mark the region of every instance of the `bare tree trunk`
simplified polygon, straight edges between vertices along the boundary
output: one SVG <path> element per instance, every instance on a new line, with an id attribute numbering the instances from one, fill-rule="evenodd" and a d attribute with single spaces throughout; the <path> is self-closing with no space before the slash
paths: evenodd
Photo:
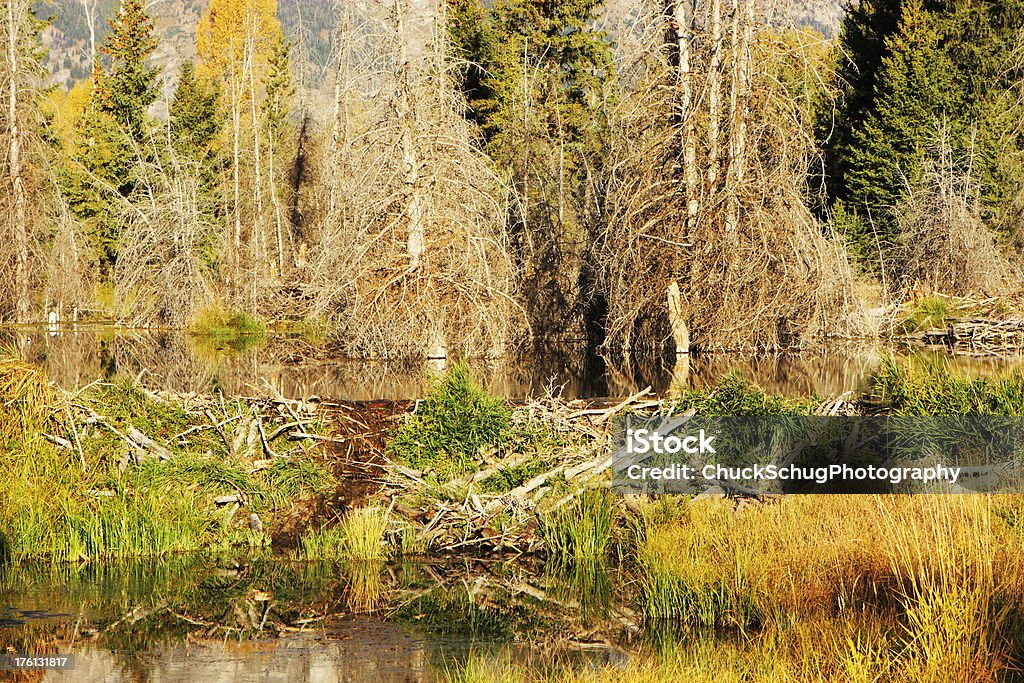
<path id="1" fill-rule="evenodd" d="M 749 105 L 752 89 L 751 48 L 754 26 L 754 7 L 753 0 L 742 0 L 743 4 L 742 23 L 742 29 L 739 50 L 739 100 L 737 112 L 737 124 L 735 149 L 736 155 L 736 179 L 738 184 L 742 184 L 745 179 L 745 174 L 747 158 L 746 138 L 749 114 Z"/>
<path id="2" fill-rule="evenodd" d="M 395 101 L 395 113 L 401 133 L 401 151 L 405 173 L 404 182 L 406 193 L 406 216 L 408 227 L 407 245 L 408 269 L 414 271 L 419 268 L 425 249 L 425 245 L 419 167 L 419 161 L 416 144 L 417 127 L 415 113 L 412 108 L 410 67 L 404 21 L 406 0 L 395 0 L 396 35 L 399 42 L 397 73 L 397 90 Z"/>
<path id="3" fill-rule="evenodd" d="M 23 13 L 27 10 L 26 3 L 15 0 L 7 0 L 7 56 L 8 78 L 8 124 L 9 130 L 8 153 L 8 170 L 12 187 L 12 195 L 14 204 L 13 223 L 16 254 L 15 271 L 15 318 L 17 322 L 27 322 L 29 307 L 28 257 L 29 250 L 26 211 L 26 201 L 21 162 L 21 135 L 18 98 L 20 83 L 19 48 L 20 28 L 24 23 Z"/>
<path id="4" fill-rule="evenodd" d="M 233 196 L 234 202 L 234 229 L 233 240 L 236 277 L 240 273 L 241 265 L 241 238 L 242 234 L 241 215 L 240 142 L 240 122 L 241 116 L 238 87 L 237 73 L 234 73 L 235 66 L 233 66 L 231 93 L 232 137 Z"/>
<path id="5" fill-rule="evenodd" d="M 709 192 L 714 192 L 718 181 L 720 165 L 720 128 L 721 106 L 721 75 L 722 51 L 721 0 L 713 0 L 711 8 L 711 30 L 712 50 L 708 73 L 708 104 L 709 108 L 708 139 L 709 148 L 708 181 Z"/>
<path id="6" fill-rule="evenodd" d="M 672 281 L 666 291 L 666 298 L 670 325 L 675 345 L 676 354 L 689 354 L 690 346 L 689 330 L 685 320 L 685 313 L 680 288 L 677 281 Z"/>
<path id="7" fill-rule="evenodd" d="M 682 140 L 684 175 L 686 190 L 686 207 L 687 229 L 691 230 L 696 222 L 699 211 L 699 176 L 696 158 L 696 134 L 693 113 L 694 77 L 691 67 L 691 43 L 693 35 L 692 10 L 688 12 L 685 0 L 675 0 L 675 23 L 677 28 L 678 72 L 677 77 L 679 89 L 679 105 L 682 128 Z"/>
<path id="8" fill-rule="evenodd" d="M 83 10 L 85 14 L 89 33 L 90 59 L 89 63 L 91 68 L 95 64 L 97 56 L 96 37 L 95 22 L 96 16 L 96 0 L 80 0 Z"/>
<path id="9" fill-rule="evenodd" d="M 333 111 L 331 126 L 330 167 L 331 181 L 329 185 L 328 214 L 333 216 L 337 205 L 338 176 L 341 142 L 347 135 L 343 128 L 347 128 L 348 118 L 348 107 L 343 104 L 343 97 L 347 97 L 349 84 L 350 52 L 350 18 L 347 1 L 335 2 L 335 11 L 341 13 L 340 30 L 334 39 L 335 49 L 339 51 L 338 71 L 335 76 Z"/>
<path id="10" fill-rule="evenodd" d="M 248 90 L 252 133 L 254 185 L 251 248 L 253 286 L 255 289 L 257 276 L 266 266 L 268 247 L 263 223 L 264 213 L 264 198 L 262 172 L 262 144 L 260 132 L 260 124 L 257 105 L 256 62 L 257 47 L 255 23 L 251 16 L 247 20 L 244 64 L 247 70 Z"/>
<path id="11" fill-rule="evenodd" d="M 727 234 L 733 233 L 737 228 L 739 207 L 736 194 L 737 151 L 736 147 L 738 124 L 737 114 L 739 107 L 740 90 L 739 39 L 741 19 L 740 0 L 732 0 L 731 6 L 730 53 L 731 60 L 730 69 L 730 96 L 728 120 L 729 124 L 729 150 L 726 171 L 725 183 L 727 195 L 725 217 L 725 230 Z"/>

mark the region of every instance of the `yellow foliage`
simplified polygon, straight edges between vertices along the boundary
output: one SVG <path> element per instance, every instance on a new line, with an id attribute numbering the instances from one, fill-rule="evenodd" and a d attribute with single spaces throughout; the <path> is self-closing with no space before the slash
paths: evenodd
<path id="1" fill-rule="evenodd" d="M 66 150 L 73 145 L 77 126 L 88 110 L 92 85 L 91 77 L 79 81 L 69 92 L 57 89 L 51 91 L 43 103 L 46 113 L 52 115 L 52 128 L 61 144 Z"/>
<path id="2" fill-rule="evenodd" d="M 200 74 L 214 78 L 229 76 L 240 78 L 247 58 L 252 59 L 252 66 L 258 74 L 265 64 L 276 39 L 280 36 L 281 29 L 277 14 L 277 0 L 211 0 L 200 20 L 197 33 L 197 52 L 200 62 L 197 70 Z"/>

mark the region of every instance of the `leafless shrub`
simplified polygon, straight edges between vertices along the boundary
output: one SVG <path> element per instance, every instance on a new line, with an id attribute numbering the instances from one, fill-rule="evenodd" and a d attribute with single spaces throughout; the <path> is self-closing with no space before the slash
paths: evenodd
<path id="1" fill-rule="evenodd" d="M 197 310 L 213 301 L 214 293 L 209 265 L 216 247 L 215 230 L 202 203 L 203 194 L 198 169 L 186 162 L 175 159 L 172 150 L 167 149 L 171 160 L 165 164 L 158 160 L 138 166 L 139 184 L 132 198 L 121 203 L 124 225 L 114 277 L 118 300 L 132 303 L 129 322 L 139 325 L 161 324 L 176 327 L 185 327 Z"/>
<path id="2" fill-rule="evenodd" d="M 309 312 L 335 322 L 340 345 L 349 353 L 368 356 L 422 355 L 425 350 L 440 346 L 467 356 L 503 351 L 514 339 L 522 319 L 515 301 L 516 281 L 509 240 L 505 228 L 509 204 L 508 191 L 473 144 L 474 138 L 453 85 L 439 25 L 435 24 L 428 51 L 423 44 L 404 44 L 415 32 L 387 31 L 383 24 L 378 32 L 378 49 L 393 56 L 389 59 L 347 61 L 340 66 L 345 87 L 339 87 L 335 143 L 326 156 L 329 206 L 312 247 L 305 289 L 312 302 Z M 401 22 L 403 17 L 384 14 L 383 22 Z M 375 34 L 362 26 L 359 36 Z"/>
<path id="3" fill-rule="evenodd" d="M 841 245 L 824 232 L 807 207 L 805 177 L 815 154 L 811 100 L 821 89 L 814 54 L 817 44 L 811 35 L 795 33 L 783 39 L 778 32 L 740 22 L 735 32 L 751 31 L 749 55 L 744 57 L 742 38 L 719 39 L 718 67 L 710 68 L 716 42 L 709 37 L 708 16 L 692 17 L 691 71 L 685 73 L 664 54 L 643 53 L 626 64 L 637 87 L 627 92 L 615 119 L 619 134 L 613 147 L 607 229 L 597 248 L 608 305 L 608 349 L 615 357 L 627 359 L 636 351 L 661 352 L 672 333 L 664 291 L 673 280 L 679 284 L 685 323 L 699 348 L 756 348 L 809 347 L 830 335 L 857 336 L 869 331 L 866 318 L 852 291 L 853 275 Z M 656 34 L 665 30 L 662 14 L 651 14 L 646 32 Z M 704 109 L 711 89 L 718 89 L 716 109 Z M 679 88 L 691 90 L 680 103 Z"/>
<path id="4" fill-rule="evenodd" d="M 956 168 L 945 145 L 940 145 L 939 155 L 926 169 L 923 183 L 908 190 L 906 197 L 896 211 L 899 239 L 888 263 L 896 297 L 902 301 L 912 290 L 928 293 L 941 293 L 956 296 L 993 296 L 1011 293 L 1020 279 L 1021 272 L 1002 252 L 993 233 L 987 228 L 980 215 L 978 186 L 968 174 Z"/>

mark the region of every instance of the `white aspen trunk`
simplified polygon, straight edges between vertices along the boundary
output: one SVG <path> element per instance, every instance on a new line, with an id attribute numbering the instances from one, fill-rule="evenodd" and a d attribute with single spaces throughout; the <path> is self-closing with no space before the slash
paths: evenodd
<path id="1" fill-rule="evenodd" d="M 693 112 L 694 77 L 691 66 L 692 18 L 686 8 L 686 0 L 676 0 L 674 7 L 677 30 L 677 45 L 679 60 L 678 75 L 680 119 L 682 124 L 682 138 L 684 177 L 686 188 L 686 210 L 687 230 L 692 229 L 696 222 L 699 211 L 699 176 L 696 157 L 696 135 Z"/>
<path id="2" fill-rule="evenodd" d="M 740 42 L 739 77 L 739 100 L 737 114 L 738 119 L 736 137 L 736 179 L 738 184 L 742 184 L 745 179 L 747 157 L 746 140 L 749 112 L 749 106 L 752 89 L 751 51 L 754 26 L 754 7 L 753 0 L 743 0 L 742 27 Z"/>
<path id="3" fill-rule="evenodd" d="M 241 106 L 239 100 L 239 85 L 236 71 L 236 65 L 232 62 L 231 91 L 232 140 L 234 219 L 234 229 L 233 240 L 236 277 L 241 273 L 241 250 L 242 234 L 241 211 L 240 144 L 240 132 Z"/>
<path id="4" fill-rule="evenodd" d="M 18 94 L 20 83 L 19 46 L 20 29 L 24 18 L 25 4 L 16 0 L 7 0 L 7 55 L 8 79 L 8 123 L 9 131 L 8 154 L 8 170 L 12 187 L 12 195 L 14 204 L 13 223 L 16 254 L 15 269 L 15 322 L 27 322 L 29 307 L 28 256 L 29 249 L 26 210 L 26 200 L 21 167 L 21 136 Z"/>
<path id="5" fill-rule="evenodd" d="M 723 41 L 721 19 L 721 0 L 713 0 L 710 12 L 712 50 L 708 74 L 708 99 L 709 115 L 708 130 L 709 160 L 707 176 L 709 192 L 715 192 L 720 170 L 721 75 Z"/>
<path id="6" fill-rule="evenodd" d="M 407 244 L 408 269 L 413 272 L 419 268 L 425 249 L 425 243 L 419 170 L 419 161 L 416 140 L 416 116 L 412 108 L 410 67 L 404 21 L 406 0 L 395 0 L 396 35 L 399 42 L 397 81 L 397 90 L 395 101 L 395 113 L 401 133 L 401 149 L 404 172 L 404 183 L 406 196 Z"/>
<path id="7" fill-rule="evenodd" d="M 340 51 L 339 62 L 334 91 L 334 108 L 331 132 L 330 168 L 331 180 L 329 191 L 329 215 L 333 215 L 336 209 L 339 180 L 339 169 L 343 159 L 342 149 L 350 139 L 350 123 L 349 107 L 342 99 L 347 98 L 351 87 L 351 45 L 352 39 L 351 14 L 348 1 L 343 1 L 334 5 L 341 14 Z"/>
<path id="8" fill-rule="evenodd" d="M 724 227 L 727 234 L 733 234 L 738 226 L 738 218 L 739 206 L 736 194 L 737 158 L 737 136 L 739 119 L 738 115 L 740 94 L 740 53 L 739 38 L 741 21 L 739 0 L 731 0 L 730 54 L 730 78 L 729 127 L 729 150 L 725 178 L 725 189 L 727 193 Z"/>
<path id="9" fill-rule="evenodd" d="M 278 196 L 275 169 L 275 148 L 277 141 L 272 132 L 268 141 L 268 178 L 270 185 L 271 198 L 274 214 L 275 222 L 277 257 L 277 276 L 282 278 L 284 271 L 284 234 L 281 202 Z"/>
<path id="10" fill-rule="evenodd" d="M 246 22 L 245 63 L 247 75 L 253 148 L 254 194 L 254 205 L 252 225 L 253 234 L 251 239 L 253 286 L 258 275 L 266 265 L 268 249 L 263 223 L 264 211 L 264 198 L 262 176 L 262 160 L 260 124 L 257 106 L 256 65 L 256 27 L 251 16 Z"/>
<path id="11" fill-rule="evenodd" d="M 96 0 L 82 0 L 83 9 L 85 13 L 89 31 L 90 49 L 90 66 L 95 65 L 97 56 L 95 23 L 96 5 Z"/>

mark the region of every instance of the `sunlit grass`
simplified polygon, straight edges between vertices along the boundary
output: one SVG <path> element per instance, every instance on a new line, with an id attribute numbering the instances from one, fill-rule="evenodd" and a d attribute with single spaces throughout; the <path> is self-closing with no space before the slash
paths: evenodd
<path id="1" fill-rule="evenodd" d="M 307 532 L 300 540 L 300 554 L 304 559 L 319 560 L 380 561 L 388 558 L 389 551 L 384 537 L 387 530 L 388 522 L 386 511 L 380 508 L 372 507 L 355 509 L 348 512 L 337 526 L 325 527 Z"/>

